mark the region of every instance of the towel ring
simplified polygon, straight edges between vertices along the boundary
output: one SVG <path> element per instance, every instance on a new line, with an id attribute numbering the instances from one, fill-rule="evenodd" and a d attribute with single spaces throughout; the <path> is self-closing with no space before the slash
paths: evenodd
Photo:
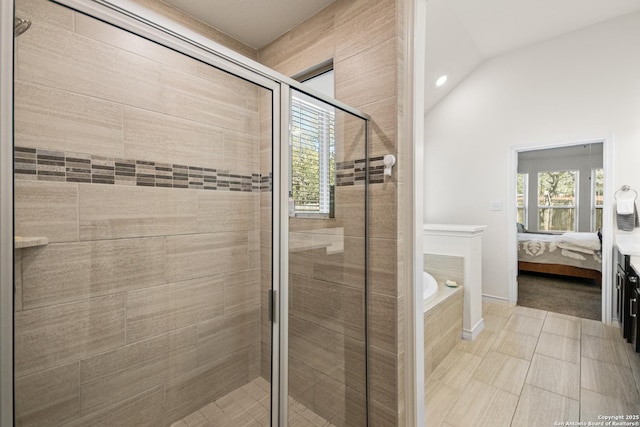
<path id="1" fill-rule="evenodd" d="M 622 191 L 623 192 L 633 191 L 634 195 L 635 193 L 634 200 L 636 200 L 638 196 L 637 190 L 633 189 L 628 185 L 623 185 L 622 187 L 615 192 L 614 197 L 617 201 L 618 199 L 618 193 Z"/>

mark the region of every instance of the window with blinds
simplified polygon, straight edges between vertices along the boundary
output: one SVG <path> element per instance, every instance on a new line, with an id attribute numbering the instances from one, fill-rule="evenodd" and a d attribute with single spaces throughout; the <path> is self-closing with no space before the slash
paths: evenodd
<path id="1" fill-rule="evenodd" d="M 290 186 L 295 205 L 295 214 L 329 214 L 330 206 L 331 189 L 335 182 L 335 110 L 329 105 L 294 90 L 292 94 L 291 105 L 291 138 L 290 153 L 292 165 L 291 169 Z"/>

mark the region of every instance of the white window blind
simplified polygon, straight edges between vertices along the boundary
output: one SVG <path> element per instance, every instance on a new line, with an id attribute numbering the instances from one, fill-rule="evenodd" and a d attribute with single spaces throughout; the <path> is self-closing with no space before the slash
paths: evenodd
<path id="1" fill-rule="evenodd" d="M 334 185 L 335 167 L 335 112 L 330 106 L 300 93 L 294 92 L 291 101 L 291 186 L 292 196 L 294 200 L 296 213 L 316 213 L 325 214 L 329 213 L 330 201 L 330 186 Z"/>

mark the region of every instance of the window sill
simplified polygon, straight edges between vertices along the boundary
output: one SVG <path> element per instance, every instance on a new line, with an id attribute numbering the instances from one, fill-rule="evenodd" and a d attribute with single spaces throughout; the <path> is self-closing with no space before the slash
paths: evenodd
<path id="1" fill-rule="evenodd" d="M 311 219 L 334 219 L 327 214 L 321 213 L 296 213 L 294 217 L 290 217 L 292 218 Z"/>

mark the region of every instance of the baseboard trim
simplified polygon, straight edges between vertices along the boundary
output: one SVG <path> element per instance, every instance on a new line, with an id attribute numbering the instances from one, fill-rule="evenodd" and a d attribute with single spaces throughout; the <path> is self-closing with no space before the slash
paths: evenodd
<path id="1" fill-rule="evenodd" d="M 508 298 L 499 297 L 485 294 L 482 294 L 482 298 L 483 302 L 492 302 L 513 305 L 509 302 Z"/>
<path id="2" fill-rule="evenodd" d="M 462 336 L 463 339 L 469 341 L 474 341 L 476 338 L 484 328 L 484 320 L 482 317 L 479 322 L 470 330 L 463 329 Z"/>

